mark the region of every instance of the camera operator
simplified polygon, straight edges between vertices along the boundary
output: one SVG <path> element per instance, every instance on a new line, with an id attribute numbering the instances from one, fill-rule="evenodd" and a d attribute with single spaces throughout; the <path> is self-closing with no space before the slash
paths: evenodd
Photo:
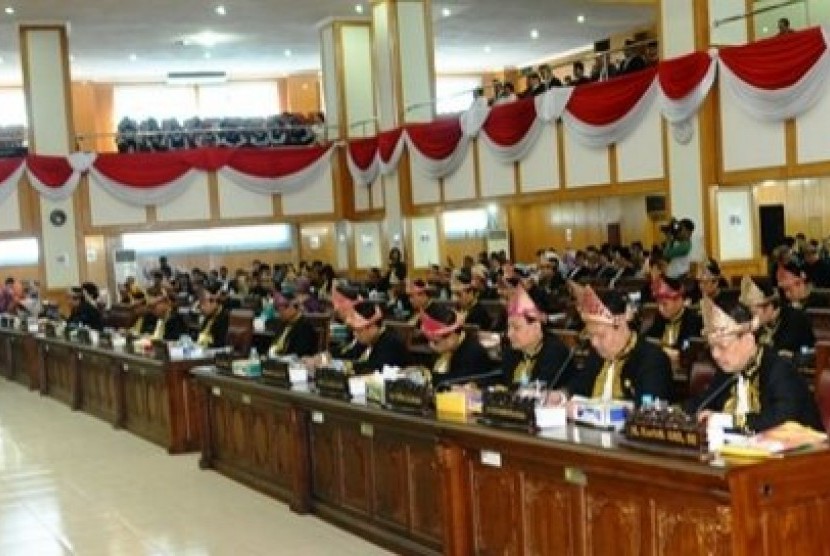
<path id="1" fill-rule="evenodd" d="M 692 234 L 695 227 L 693 222 L 687 218 L 680 220 L 673 218 L 668 224 L 660 228 L 666 236 L 666 240 L 663 251 L 663 255 L 668 264 L 666 272 L 667 276 L 671 278 L 684 278 L 688 273 L 690 269 L 692 250 Z"/>

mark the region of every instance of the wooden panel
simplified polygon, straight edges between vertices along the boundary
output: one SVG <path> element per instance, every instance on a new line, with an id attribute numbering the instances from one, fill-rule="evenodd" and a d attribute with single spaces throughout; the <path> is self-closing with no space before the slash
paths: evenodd
<path id="1" fill-rule="evenodd" d="M 41 386 L 42 392 L 74 408 L 77 391 L 75 358 L 71 347 L 57 344 L 47 345 L 43 354 L 43 374 L 44 380 Z"/>
<path id="2" fill-rule="evenodd" d="M 114 423 L 116 419 L 117 404 L 116 396 L 115 373 L 113 369 L 113 361 L 109 357 L 90 353 L 80 353 L 79 358 L 79 369 L 83 391 L 82 402 L 83 410 L 104 420 Z"/>
<path id="3" fill-rule="evenodd" d="M 645 501 L 633 495 L 630 490 L 598 485 L 594 481 L 586 490 L 586 511 L 585 522 L 586 554 L 605 555 L 610 551 L 619 556 L 643 554 L 649 534 L 643 527 L 648 512 Z M 614 545 L 610 545 L 613 539 Z"/>
<path id="4" fill-rule="evenodd" d="M 167 387 L 165 376 L 160 370 L 136 364 L 129 364 L 126 369 L 122 368 L 124 387 L 124 427 L 131 432 L 166 448 L 170 445 L 170 427 L 171 419 L 167 401 L 170 394 Z"/>
<path id="5" fill-rule="evenodd" d="M 721 506 L 714 509 L 711 505 L 696 505 L 685 499 L 683 504 L 661 499 L 654 504 L 655 536 L 655 544 L 650 553 L 661 556 L 671 556 L 681 554 L 706 554 L 712 556 L 731 554 L 731 550 L 729 533 L 731 529 L 731 514 L 729 508 Z"/>
<path id="6" fill-rule="evenodd" d="M 383 433 L 379 431 L 375 436 L 372 454 L 375 473 L 374 490 L 374 497 L 375 512 L 378 519 L 398 527 L 407 528 L 409 524 L 410 490 L 409 486 L 408 459 L 406 444 L 399 436 L 392 433 Z"/>
<path id="7" fill-rule="evenodd" d="M 344 421 L 340 423 L 341 443 L 341 464 L 343 472 L 341 480 L 343 497 L 342 502 L 345 507 L 361 512 L 369 513 L 371 509 L 371 503 L 372 447 L 370 441 L 361 434 L 360 425 L 356 422 Z"/>
<path id="8" fill-rule="evenodd" d="M 505 472 L 499 469 L 483 466 L 474 462 L 471 467 L 474 526 L 474 540 L 477 554 L 519 554 L 521 543 L 519 522 L 520 506 L 519 486 L 515 474 Z"/>
<path id="9" fill-rule="evenodd" d="M 414 536 L 423 538 L 440 545 L 442 539 L 444 514 L 442 499 L 443 493 L 437 470 L 437 461 L 434 441 L 426 442 L 407 439 L 408 447 L 408 455 L 409 487 L 410 496 L 409 507 L 411 512 L 410 527 Z M 379 468 L 375 467 L 376 477 L 380 472 Z"/>
<path id="10" fill-rule="evenodd" d="M 578 512 L 581 502 L 581 490 L 577 487 L 537 474 L 523 474 L 521 486 L 523 546 L 527 554 L 552 554 L 573 555 L 581 553 L 578 524 L 580 516 Z"/>
<path id="11" fill-rule="evenodd" d="M 340 452 L 341 446 L 340 429 L 332 423 L 325 422 L 323 423 L 314 423 L 311 428 L 311 445 L 310 449 L 312 464 L 312 494 L 316 499 L 333 503 L 340 503 L 342 498 L 340 487 L 342 476 Z"/>

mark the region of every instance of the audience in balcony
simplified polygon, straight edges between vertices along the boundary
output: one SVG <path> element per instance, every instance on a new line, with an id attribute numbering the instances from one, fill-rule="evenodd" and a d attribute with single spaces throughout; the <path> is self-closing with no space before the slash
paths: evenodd
<path id="1" fill-rule="evenodd" d="M 778 20 L 777 27 L 778 25 L 778 35 L 783 35 L 795 32 L 791 27 L 790 21 L 787 17 L 783 17 Z"/>

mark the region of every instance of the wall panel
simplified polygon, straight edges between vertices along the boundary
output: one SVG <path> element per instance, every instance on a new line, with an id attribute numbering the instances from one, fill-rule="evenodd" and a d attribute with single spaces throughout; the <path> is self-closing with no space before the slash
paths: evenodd
<path id="1" fill-rule="evenodd" d="M 0 205 L 0 232 L 16 232 L 21 230 L 20 196 L 17 189 L 23 185 L 19 184 Z"/>
<path id="2" fill-rule="evenodd" d="M 425 177 L 418 169 L 413 167 L 411 173 L 412 200 L 415 205 L 423 204 L 438 203 L 441 199 L 441 189 L 439 180 L 435 180 Z"/>
<path id="3" fill-rule="evenodd" d="M 521 192 L 528 192 L 543 191 L 556 189 L 560 186 L 559 173 L 558 139 L 555 125 L 545 124 L 536 142 L 527 157 L 520 162 Z"/>
<path id="4" fill-rule="evenodd" d="M 639 125 L 634 129 L 630 135 L 617 144 L 616 151 L 619 182 L 648 180 L 663 178 L 665 174 L 663 152 L 662 118 L 658 103 L 654 102 Z"/>
<path id="5" fill-rule="evenodd" d="M 450 176 L 444 179 L 444 201 L 454 201 L 471 199 L 475 199 L 476 195 L 475 174 L 475 165 L 474 154 L 471 146 L 462 164 L 456 172 Z"/>
<path id="6" fill-rule="evenodd" d="M 219 198 L 219 214 L 221 219 L 251 218 L 258 217 L 267 217 L 273 215 L 273 204 L 272 195 L 257 193 L 244 188 L 217 174 Z"/>
<path id="7" fill-rule="evenodd" d="M 785 128 L 783 123 L 770 123 L 760 121 L 749 115 L 740 105 L 740 100 L 725 87 L 721 87 L 720 106 L 722 136 L 723 164 L 725 171 L 743 170 L 785 165 L 786 160 L 785 139 Z"/>
<path id="8" fill-rule="evenodd" d="M 91 225 L 96 226 L 125 225 L 147 223 L 147 212 L 145 207 L 140 207 L 129 204 L 113 196 L 105 190 L 95 184 L 94 180 L 88 180 L 90 207 Z"/>
<path id="9" fill-rule="evenodd" d="M 159 222 L 169 222 L 199 220 L 210 220 L 210 207 L 208 177 L 207 173 L 202 173 L 189 185 L 186 191 L 165 205 L 156 206 L 156 217 Z"/>
<path id="10" fill-rule="evenodd" d="M 830 83 L 828 83 L 823 95 L 812 109 L 796 119 L 797 141 L 797 162 L 801 164 L 830 160 L 830 141 L 826 141 L 827 129 L 827 123 L 830 119 Z"/>
<path id="11" fill-rule="evenodd" d="M 330 214 L 334 212 L 334 201 L 332 175 L 328 168 L 319 173 L 314 182 L 294 192 L 282 194 L 282 206 L 284 215 Z"/>
<path id="12" fill-rule="evenodd" d="M 610 172 L 608 148 L 590 148 L 573 139 L 566 130 L 564 134 L 564 146 L 566 185 L 568 188 L 592 185 L 606 184 L 610 183 Z"/>
<path id="13" fill-rule="evenodd" d="M 515 164 L 505 164 L 496 158 L 487 147 L 480 143 L 476 147 L 478 148 L 479 172 L 481 183 L 481 196 L 484 198 L 496 196 L 514 194 L 516 190 Z"/>

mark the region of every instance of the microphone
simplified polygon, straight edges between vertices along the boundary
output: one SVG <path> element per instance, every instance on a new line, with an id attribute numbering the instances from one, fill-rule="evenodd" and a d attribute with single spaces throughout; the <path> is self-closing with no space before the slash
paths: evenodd
<path id="1" fill-rule="evenodd" d="M 570 350 L 568 355 L 560 366 L 554 374 L 552 378 L 546 385 L 548 391 L 560 380 L 564 372 L 569 365 L 575 355 L 578 347 L 574 346 Z"/>
<path id="2" fill-rule="evenodd" d="M 730 386 L 738 380 L 739 372 L 731 375 L 727 380 L 712 392 L 712 393 L 705 397 L 703 401 L 697 405 L 693 414 L 696 415 L 706 407 L 710 403 L 721 394 Z"/>
<path id="3" fill-rule="evenodd" d="M 451 386 L 457 384 L 500 376 L 504 372 L 500 369 L 496 369 L 478 374 L 467 375 L 447 380 L 438 381 L 436 384 L 436 389 Z"/>

